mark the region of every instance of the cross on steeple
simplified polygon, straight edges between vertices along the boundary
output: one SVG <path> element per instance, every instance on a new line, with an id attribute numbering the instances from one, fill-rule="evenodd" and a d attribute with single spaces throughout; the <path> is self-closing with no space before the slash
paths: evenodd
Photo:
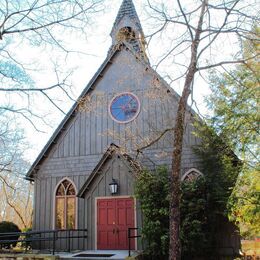
<path id="1" fill-rule="evenodd" d="M 145 48 L 146 44 L 144 35 L 141 24 L 134 5 L 132 0 L 123 0 L 123 1 L 120 7 L 114 23 L 110 34 L 112 38 L 112 46 L 114 46 L 121 42 L 125 43 L 129 46 L 133 48 L 140 57 L 148 63 L 148 59 L 145 52 Z"/>

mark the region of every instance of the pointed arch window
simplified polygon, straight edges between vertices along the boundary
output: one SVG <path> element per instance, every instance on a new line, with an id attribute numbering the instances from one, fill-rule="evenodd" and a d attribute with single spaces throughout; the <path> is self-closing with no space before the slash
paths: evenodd
<path id="1" fill-rule="evenodd" d="M 55 213 L 55 228 L 58 229 L 74 229 L 76 225 L 75 226 L 76 220 L 76 191 L 74 185 L 69 180 L 65 179 L 58 186 L 56 190 L 55 199 L 56 204 Z"/>
<path id="2" fill-rule="evenodd" d="M 184 181 L 190 182 L 194 181 L 203 176 L 204 176 L 200 171 L 194 168 L 193 168 L 189 170 L 182 176 L 181 180 Z"/>

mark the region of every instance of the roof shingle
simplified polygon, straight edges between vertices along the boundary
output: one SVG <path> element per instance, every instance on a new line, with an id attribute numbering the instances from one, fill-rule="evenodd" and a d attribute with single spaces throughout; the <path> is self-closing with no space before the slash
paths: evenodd
<path id="1" fill-rule="evenodd" d="M 116 27 L 116 26 L 124 16 L 128 16 L 131 20 L 133 20 L 140 31 L 142 32 L 142 27 L 138 16 L 134 5 L 132 1 L 133 0 L 123 0 L 122 4 L 121 5 L 114 23 L 113 28 Z"/>

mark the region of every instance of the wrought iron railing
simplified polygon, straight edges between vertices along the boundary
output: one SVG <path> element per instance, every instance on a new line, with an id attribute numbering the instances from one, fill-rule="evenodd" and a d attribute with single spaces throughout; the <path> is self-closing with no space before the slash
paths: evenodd
<path id="1" fill-rule="evenodd" d="M 131 231 L 133 230 L 137 230 L 138 232 L 139 228 L 128 228 L 128 255 L 130 258 L 131 254 L 131 239 L 135 239 L 141 237 L 140 233 L 138 236 L 138 233 L 133 235 Z"/>
<path id="2" fill-rule="evenodd" d="M 0 233 L 0 247 L 1 249 L 1 245 L 10 244 L 17 242 L 21 242 L 26 247 L 30 243 L 39 242 L 39 246 L 41 249 L 41 242 L 46 241 L 50 241 L 52 245 L 51 251 L 54 256 L 56 249 L 56 241 L 66 239 L 67 241 L 67 251 L 70 252 L 71 250 L 71 243 L 73 239 L 80 238 L 87 238 L 87 229 L 60 229 L 58 230 L 42 230 L 38 231 L 18 232 L 4 233 Z M 10 239 L 8 238 L 13 238 L 14 239 Z"/>

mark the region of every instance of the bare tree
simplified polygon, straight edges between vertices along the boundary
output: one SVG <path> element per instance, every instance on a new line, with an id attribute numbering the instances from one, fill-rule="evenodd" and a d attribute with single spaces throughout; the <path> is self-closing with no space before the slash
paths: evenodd
<path id="1" fill-rule="evenodd" d="M 47 100 L 52 105 L 61 112 L 64 113 L 59 101 L 63 99 L 72 100 L 71 86 L 68 79 L 71 73 L 64 68 L 59 66 L 59 55 L 55 60 L 55 53 L 59 52 L 65 60 L 68 55 L 78 51 L 68 47 L 66 40 L 69 38 L 82 36 L 87 37 L 91 22 L 92 15 L 101 10 L 101 4 L 102 0 L 53 0 L 49 1 L 39 0 L 25 0 L 27 1 L 13 0 L 11 1 L 5 0 L 0 2 L 0 90 L 1 100 L 0 109 L 10 114 L 14 113 L 20 117 L 26 119 L 36 130 L 40 130 L 35 121 L 40 120 L 46 123 L 44 116 L 37 114 L 37 108 L 33 107 L 34 97 L 40 94 L 41 98 L 40 102 Z M 38 63 L 38 58 L 41 54 L 47 62 L 48 69 L 52 68 L 52 72 L 44 82 L 34 80 L 36 73 L 40 73 L 44 65 Z M 45 53 L 51 53 L 50 57 L 45 55 Z"/>
<path id="2" fill-rule="evenodd" d="M 31 226 L 32 216 L 32 185 L 28 182 L 24 180 L 25 173 L 29 166 L 29 163 L 24 160 L 23 155 L 27 145 L 24 143 L 23 132 L 17 128 L 16 122 L 13 121 L 12 118 L 5 116 L 1 110 L 0 121 L 0 221 L 6 220 L 14 222 L 22 228 L 27 228 Z"/>
<path id="3" fill-rule="evenodd" d="M 0 221 L 10 221 L 16 223 L 20 228 L 24 229 L 32 227 L 33 202 L 33 196 L 32 198 L 33 190 L 33 185 L 23 179 L 23 177 L 20 173 L 18 176 L 12 172 L 8 174 L 1 172 L 0 188 L 0 195 L 1 197 L 0 202 L 1 208 L 0 217 Z"/>
<path id="4" fill-rule="evenodd" d="M 247 36 L 253 25 L 259 22 L 259 18 L 253 13 L 260 8 L 255 1 L 247 1 L 235 0 L 227 1 L 223 0 L 219 1 L 210 1 L 206 0 L 196 1 L 188 1 L 182 2 L 178 0 L 170 3 L 166 3 L 159 5 L 148 0 L 148 4 L 152 11 L 151 20 L 158 25 L 156 30 L 149 37 L 150 44 L 155 38 L 157 46 L 160 39 L 163 44 L 166 37 L 170 40 L 169 46 L 156 65 L 156 70 L 166 62 L 175 71 L 172 77 L 170 72 L 166 75 L 171 83 L 177 83 L 179 79 L 183 86 L 181 95 L 179 100 L 177 113 L 174 126 L 174 144 L 172 156 L 171 183 L 170 210 L 170 236 L 169 259 L 174 260 L 181 258 L 180 230 L 180 180 L 182 153 L 183 139 L 185 123 L 185 118 L 188 102 L 193 92 L 193 86 L 196 84 L 195 79 L 196 74 L 203 75 L 203 71 L 208 71 L 213 68 L 223 68 L 230 65 L 240 63 L 245 63 L 257 57 L 244 57 L 238 52 L 233 55 L 226 55 L 233 50 L 239 50 L 238 46 L 233 42 L 238 41 L 243 41 Z"/>
<path id="5" fill-rule="evenodd" d="M 56 109 L 64 114 L 61 101 L 73 101 L 73 94 L 69 78 L 72 72 L 60 66 L 59 59 L 64 60 L 74 53 L 80 53 L 68 46 L 67 38 L 88 36 L 93 14 L 100 11 L 102 0 L 28 0 L 24 1 L 16 0 L 2 0 L 0 4 L 0 194 L 0 218 L 14 221 L 24 228 L 30 226 L 32 210 L 31 186 L 23 180 L 28 165 L 23 156 L 25 150 L 23 133 L 18 123 L 29 124 L 37 131 L 42 131 L 41 126 L 49 123 L 46 119 L 46 113 L 41 112 L 42 104 L 50 104 Z M 48 78 L 43 81 L 39 81 L 37 76 L 45 70 L 49 72 Z M 45 63 L 38 62 L 42 58 Z"/>

